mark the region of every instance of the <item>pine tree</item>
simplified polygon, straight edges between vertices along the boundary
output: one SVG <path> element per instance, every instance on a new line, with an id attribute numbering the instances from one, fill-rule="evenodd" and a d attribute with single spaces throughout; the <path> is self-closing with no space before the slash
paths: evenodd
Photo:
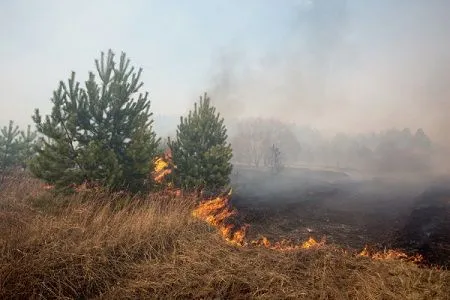
<path id="1" fill-rule="evenodd" d="M 19 138 L 20 150 L 20 154 L 19 152 L 20 157 L 19 160 L 22 168 L 26 168 L 30 160 L 31 160 L 35 153 L 36 140 L 37 136 L 37 132 L 31 130 L 31 126 L 29 124 L 27 127 L 27 131 L 22 131 L 20 132 L 21 136 Z"/>
<path id="2" fill-rule="evenodd" d="M 224 124 L 224 120 L 211 104 L 206 92 L 199 102 L 194 104 L 194 110 L 189 112 L 188 117 L 181 117 L 180 122 L 177 129 L 175 141 L 170 141 L 169 146 L 172 153 L 174 168 L 172 173 L 175 185 L 186 191 L 197 191 L 216 192 L 228 185 L 232 167 L 230 161 L 232 157 L 232 151 L 231 146 L 227 141 L 227 130 Z"/>
<path id="3" fill-rule="evenodd" d="M 100 60 L 95 60 L 98 79 L 91 71 L 84 88 L 75 79 L 74 71 L 66 84 L 61 80 L 51 99 L 53 106 L 52 112 L 43 119 L 37 108 L 33 118 L 38 130 L 44 137 L 40 140 L 42 144 L 37 149 L 37 154 L 31 165 L 31 169 L 34 174 L 59 188 L 65 188 L 85 182 L 101 185 L 111 190 L 126 190 L 137 192 L 149 187 L 149 176 L 152 166 L 152 161 L 159 141 L 152 127 L 153 122 L 148 95 L 139 92 L 143 84 L 140 80 L 142 69 L 137 72 L 130 65 L 130 61 L 123 52 L 116 66 L 113 53 L 110 49 L 107 56 L 102 52 Z"/>
<path id="4" fill-rule="evenodd" d="M 21 145 L 19 141 L 20 131 L 18 126 L 14 125 L 14 123 L 11 119 L 8 126 L 3 127 L 0 132 L 0 171 L 3 173 L 7 172 L 18 165 L 19 165 L 20 161 L 20 155 Z"/>
<path id="5" fill-rule="evenodd" d="M 3 182 L 4 178 L 9 175 L 12 171 L 23 170 L 27 167 L 27 163 L 34 153 L 33 146 L 35 142 L 36 132 L 32 132 L 29 125 L 27 131 L 28 132 L 20 131 L 18 126 L 15 126 L 13 121 L 10 121 L 8 126 L 4 126 L 0 131 L 0 183 Z"/>

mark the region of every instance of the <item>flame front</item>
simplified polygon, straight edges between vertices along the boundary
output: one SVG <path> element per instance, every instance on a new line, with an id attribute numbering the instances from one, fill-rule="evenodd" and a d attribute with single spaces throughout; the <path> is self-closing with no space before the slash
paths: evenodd
<path id="1" fill-rule="evenodd" d="M 237 226 L 234 222 L 234 217 L 237 216 L 237 210 L 231 207 L 230 202 L 231 191 L 227 196 L 220 196 L 213 199 L 201 202 L 192 212 L 193 216 L 205 221 L 212 226 L 215 226 L 226 241 L 233 245 L 244 246 L 252 245 L 278 251 L 287 251 L 317 248 L 324 246 L 325 240 L 319 242 L 311 237 L 306 241 L 302 243 L 296 244 L 284 239 L 273 243 L 266 237 L 264 236 L 257 240 L 246 241 L 247 232 L 249 225 Z M 422 262 L 424 258 L 420 255 L 410 256 L 401 251 L 391 249 L 377 252 L 371 251 L 367 246 L 357 255 L 379 260 L 398 259 L 418 263 Z"/>
<path id="2" fill-rule="evenodd" d="M 258 246 L 262 246 L 266 248 L 275 250 L 284 251 L 291 251 L 295 250 L 315 248 L 323 246 L 325 243 L 324 241 L 318 242 L 313 238 L 311 237 L 306 241 L 302 243 L 298 244 L 296 244 L 284 239 L 280 241 L 273 243 L 270 242 L 267 238 L 263 236 L 263 237 L 258 240 L 251 241 L 251 244 Z"/>
<path id="3" fill-rule="evenodd" d="M 322 242 L 320 242 L 320 243 L 315 240 L 311 237 L 301 245 L 302 250 L 303 249 L 310 249 L 308 248 L 316 247 L 322 244 Z"/>
<path id="4" fill-rule="evenodd" d="M 419 254 L 414 255 L 410 256 L 403 252 L 402 251 L 390 249 L 382 251 L 371 251 L 367 245 L 364 248 L 358 255 L 359 256 L 367 257 L 378 260 L 384 260 L 397 259 L 414 262 L 415 263 L 419 263 L 423 261 L 423 256 Z"/>
<path id="5" fill-rule="evenodd" d="M 230 198 L 227 196 L 219 196 L 214 199 L 201 202 L 196 209 L 193 210 L 192 215 L 207 222 L 210 225 L 217 227 L 223 238 L 230 243 L 235 245 L 242 246 L 245 244 L 245 240 L 248 224 L 240 227 L 235 225 L 232 218 L 237 215 L 237 211 L 229 205 Z"/>
<path id="6" fill-rule="evenodd" d="M 229 243 L 240 246 L 245 246 L 250 244 L 276 250 L 285 251 L 303 249 L 307 249 L 322 246 L 325 242 L 318 242 L 311 237 L 306 241 L 300 244 L 294 244 L 286 240 L 284 240 L 272 244 L 266 237 L 263 237 L 259 240 L 253 240 L 248 243 L 246 239 L 247 232 L 249 225 L 238 226 L 233 222 L 234 217 L 237 216 L 237 210 L 231 207 L 230 202 L 231 191 L 227 196 L 220 196 L 213 199 L 201 202 L 192 212 L 193 216 L 205 221 L 211 225 L 217 227 L 222 237 Z"/>

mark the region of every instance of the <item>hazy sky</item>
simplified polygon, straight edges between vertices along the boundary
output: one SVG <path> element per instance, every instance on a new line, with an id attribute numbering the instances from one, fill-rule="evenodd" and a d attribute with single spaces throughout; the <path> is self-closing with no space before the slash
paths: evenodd
<path id="1" fill-rule="evenodd" d="M 196 1 L 59 1 L 15 1 L 0 1 L 0 63 L 5 71 L 0 76 L 1 122 L 12 118 L 22 123 L 27 121 L 36 106 L 44 111 L 50 108 L 49 99 L 59 80 L 67 78 L 72 70 L 77 71 L 78 79 L 84 81 L 89 70 L 95 70 L 94 59 L 99 57 L 100 51 L 112 48 L 118 55 L 123 49 L 131 59 L 132 64 L 144 68 L 143 79 L 146 90 L 150 91 L 153 110 L 159 114 L 185 113 L 189 103 L 208 88 L 214 63 L 221 54 L 230 48 L 243 50 L 252 55 L 269 50 L 282 36 L 287 29 L 297 1 L 285 1 L 282 6 L 273 1 Z"/>
<path id="2" fill-rule="evenodd" d="M 204 90 L 209 91 L 220 111 L 227 117 L 254 115 L 270 116 L 326 129 L 351 131 L 378 130 L 394 126 L 416 128 L 421 127 L 437 138 L 445 140 L 449 133 L 450 60 L 450 1 L 440 0 L 313 0 L 181 1 L 69 1 L 6 1 L 0 1 L 0 63 L 5 71 L 0 74 L 1 124 L 12 118 L 22 124 L 29 123 L 35 106 L 45 113 L 50 111 L 50 97 L 59 80 L 67 78 L 73 69 L 81 82 L 87 79 L 87 72 L 94 69 L 94 59 L 111 47 L 117 54 L 124 50 L 134 66 L 143 67 L 144 88 L 150 92 L 154 114 L 183 114 Z"/>

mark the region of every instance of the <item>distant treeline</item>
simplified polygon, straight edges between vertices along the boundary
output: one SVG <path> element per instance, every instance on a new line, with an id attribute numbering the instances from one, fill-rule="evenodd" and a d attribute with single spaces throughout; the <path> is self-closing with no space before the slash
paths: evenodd
<path id="1" fill-rule="evenodd" d="M 234 153 L 234 162 L 248 164 L 256 167 L 265 166 L 265 159 L 270 153 L 270 147 L 275 144 L 280 150 L 285 164 L 294 164 L 298 163 L 346 168 L 350 168 L 380 172 L 404 172 L 425 171 L 431 168 L 431 158 L 433 151 L 433 143 L 422 129 L 418 129 L 414 132 L 407 128 L 401 130 L 393 129 L 376 133 L 374 132 L 356 135 L 350 135 L 341 133 L 331 137 L 326 137 L 317 130 L 281 122 L 276 120 L 255 118 L 241 121 L 236 125 L 231 140 Z"/>

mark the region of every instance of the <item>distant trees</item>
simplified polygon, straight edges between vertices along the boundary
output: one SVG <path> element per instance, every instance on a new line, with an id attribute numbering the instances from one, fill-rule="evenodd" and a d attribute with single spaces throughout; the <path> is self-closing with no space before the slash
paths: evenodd
<path id="1" fill-rule="evenodd" d="M 274 143 L 270 149 L 270 154 L 268 158 L 268 164 L 271 170 L 272 174 L 276 175 L 277 174 L 281 172 L 283 168 L 282 158 L 281 153 L 278 147 L 277 148 L 275 144 Z"/>
<path id="2" fill-rule="evenodd" d="M 231 143 L 232 143 L 234 152 L 234 157 L 235 161 L 242 162 L 253 165 L 259 167 L 263 160 L 266 149 L 265 149 L 268 132 L 267 131 L 260 119 L 255 119 L 253 120 L 248 120 L 240 122 L 237 127 L 237 132 L 235 136 L 233 136 Z"/>
<path id="3" fill-rule="evenodd" d="M 31 127 L 29 125 L 26 131 L 21 131 L 17 125 L 11 120 L 8 125 L 3 127 L 0 131 L 0 173 L 3 174 L 16 168 L 25 168 L 29 159 L 31 158 L 34 153 L 33 147 L 36 140 L 36 132 L 31 131 Z"/>
<path id="4" fill-rule="evenodd" d="M 233 147 L 233 162 L 259 167 L 264 166 L 272 170 L 273 145 L 275 145 L 282 154 L 282 159 L 284 164 L 300 163 L 328 167 L 349 168 L 379 172 L 401 172 L 424 171 L 431 168 L 431 157 L 433 149 L 433 144 L 422 128 L 417 129 L 415 133 L 407 128 L 402 130 L 394 129 L 376 133 L 358 134 L 354 135 L 339 133 L 330 137 L 324 136 L 316 129 L 304 127 L 300 127 L 275 120 L 256 118 L 248 118 L 237 123 L 231 142 Z"/>
<path id="5" fill-rule="evenodd" d="M 33 119 L 41 136 L 41 144 L 37 149 L 37 155 L 32 159 L 31 170 L 36 176 L 61 189 L 87 182 L 101 185 L 111 190 L 128 190 L 134 192 L 146 190 L 151 186 L 150 172 L 153 167 L 152 161 L 159 142 L 152 127 L 153 122 L 148 93 L 140 93 L 143 84 L 140 80 L 142 69 L 135 71 L 123 52 L 117 65 L 113 53 L 110 49 L 106 57 L 102 51 L 100 60 L 95 60 L 97 76 L 90 72 L 84 87 L 76 81 L 74 71 L 66 83 L 61 81 L 51 100 L 53 104 L 52 113 L 43 118 L 37 108 Z"/>
<path id="6" fill-rule="evenodd" d="M 398 170 L 405 171 L 422 171 L 427 170 L 430 166 L 431 146 L 431 142 L 422 129 L 418 129 L 414 136 L 408 128 L 401 131 L 395 130 L 387 131 L 382 135 L 378 144 L 374 150 L 375 168 L 380 171 L 394 171 Z"/>
<path id="7" fill-rule="evenodd" d="M 272 157 L 272 147 L 275 143 L 279 149 L 283 154 L 286 162 L 295 162 L 300 154 L 301 146 L 293 132 L 288 124 L 275 120 L 256 118 L 251 118 L 241 121 L 237 126 L 237 132 L 233 137 L 231 142 L 233 146 L 234 156 L 236 162 L 244 163 L 258 167 L 263 165 L 269 167 Z"/>
<path id="8" fill-rule="evenodd" d="M 316 131 L 303 129 L 299 130 L 298 137 L 302 144 L 304 150 L 300 154 L 300 160 L 304 162 L 337 167 L 352 168 L 375 171 L 386 172 L 420 171 L 430 169 L 430 161 L 433 148 L 432 142 L 422 129 L 419 129 L 413 134 L 410 129 L 406 128 L 402 130 L 394 129 L 376 133 L 360 134 L 358 135 L 338 134 L 331 138 L 327 138 L 318 136 Z"/>
<path id="9" fill-rule="evenodd" d="M 227 130 L 224 124 L 224 120 L 211 104 L 210 99 L 206 93 L 200 98 L 199 102 L 194 104 L 194 109 L 190 111 L 187 117 L 181 117 L 177 130 L 175 140 L 169 142 L 169 146 L 172 154 L 174 168 L 172 173 L 175 185 L 180 188 L 187 191 L 201 191 L 214 192 L 218 191 L 229 184 L 229 179 L 232 169 L 230 161 L 232 157 L 232 150 L 230 145 L 227 141 Z"/>

